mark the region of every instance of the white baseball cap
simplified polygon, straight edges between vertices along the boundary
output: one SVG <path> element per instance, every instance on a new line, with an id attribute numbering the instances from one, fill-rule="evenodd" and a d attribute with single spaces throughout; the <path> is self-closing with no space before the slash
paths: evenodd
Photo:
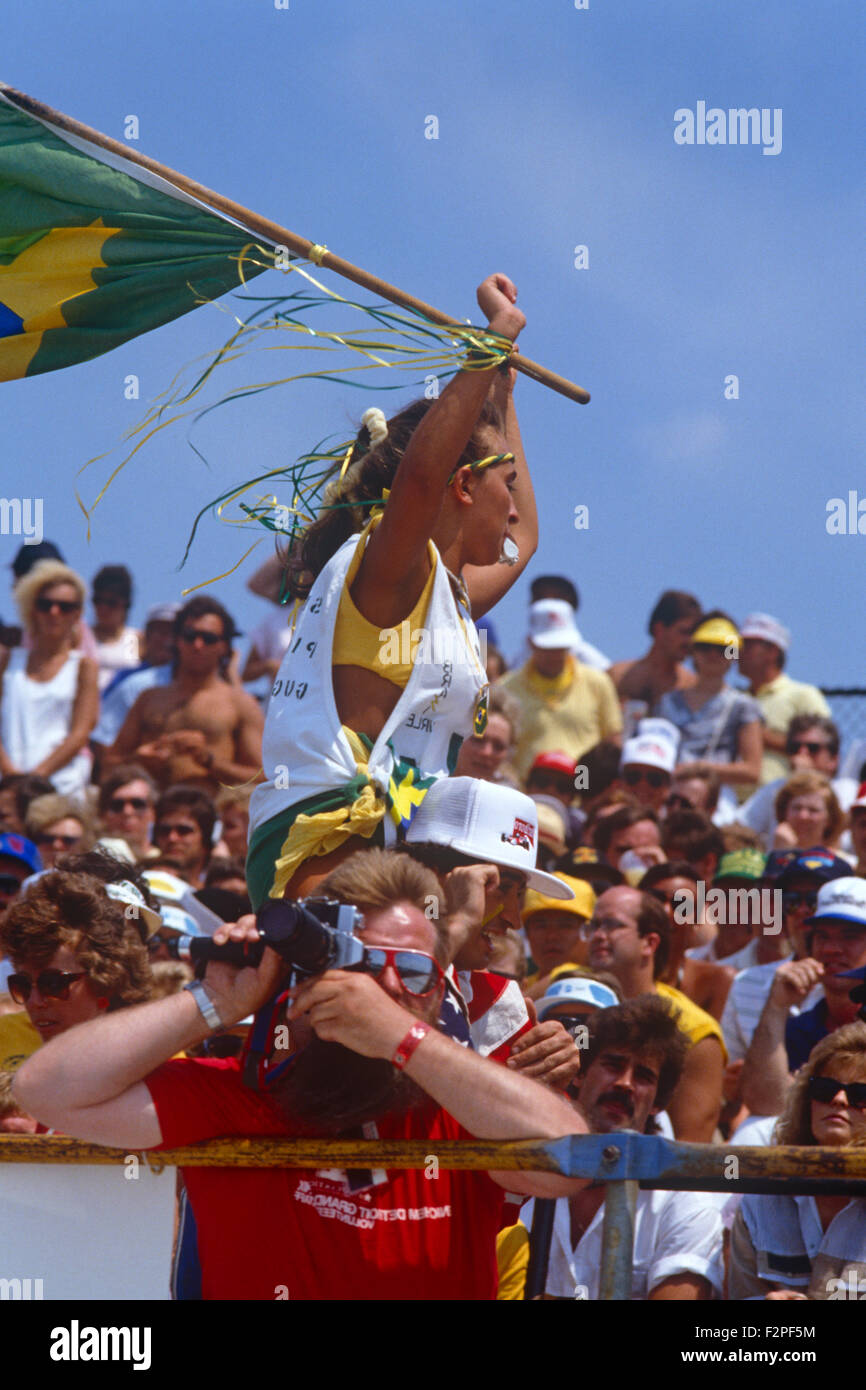
<path id="1" fill-rule="evenodd" d="M 223 925 L 222 919 L 197 899 L 190 884 L 165 870 L 145 868 L 143 873 L 151 892 L 159 901 L 161 905 L 169 905 L 180 908 L 196 922 L 204 935 L 212 936 L 216 929 Z"/>
<path id="2" fill-rule="evenodd" d="M 866 879 L 852 876 L 834 879 L 820 887 L 818 891 L 816 912 L 806 920 L 804 926 L 826 921 L 841 920 L 866 928 Z"/>
<path id="3" fill-rule="evenodd" d="M 740 627 L 740 634 L 742 638 L 753 638 L 762 640 L 777 646 L 784 652 L 788 651 L 790 643 L 790 631 L 770 615 L 763 613 L 753 613 L 748 616 Z"/>
<path id="4" fill-rule="evenodd" d="M 563 600 L 545 599 L 529 605 L 529 637 L 532 645 L 545 649 L 572 649 L 580 636 L 574 622 L 575 611 L 570 604 Z"/>
<path id="5" fill-rule="evenodd" d="M 143 896 L 138 888 L 128 880 L 104 884 L 106 894 L 115 901 L 121 902 L 135 911 L 127 915 L 139 917 L 145 922 L 148 938 L 163 925 L 160 912 L 148 907 Z"/>
<path id="6" fill-rule="evenodd" d="M 564 902 L 574 897 L 573 891 L 559 878 L 535 868 L 538 839 L 537 809 L 532 798 L 510 787 L 469 777 L 440 778 L 430 787 L 413 818 L 406 836 L 407 843 L 445 846 L 479 861 L 518 870 L 526 875 L 528 886 Z"/>
<path id="7" fill-rule="evenodd" d="M 640 764 L 655 767 L 668 773 L 672 773 L 676 765 L 680 733 L 674 725 L 663 719 L 650 719 L 641 721 L 634 736 L 624 744 L 621 760 L 621 767 L 631 764 Z"/>

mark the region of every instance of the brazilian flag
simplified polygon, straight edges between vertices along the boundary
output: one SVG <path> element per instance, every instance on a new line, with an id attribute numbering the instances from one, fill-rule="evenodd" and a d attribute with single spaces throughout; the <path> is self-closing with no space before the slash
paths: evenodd
<path id="1" fill-rule="evenodd" d="M 242 252 L 257 240 L 251 232 L 155 174 L 16 105 L 10 89 L 0 86 L 0 380 L 11 380 L 72 365 L 97 356 L 240 285 Z M 246 260 L 242 279 L 248 279 L 265 268 Z"/>

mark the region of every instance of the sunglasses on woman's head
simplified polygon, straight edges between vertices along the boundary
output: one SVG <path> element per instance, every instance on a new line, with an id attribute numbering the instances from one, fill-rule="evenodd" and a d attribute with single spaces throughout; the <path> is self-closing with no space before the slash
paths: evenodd
<path id="1" fill-rule="evenodd" d="M 861 1110 L 866 1109 L 866 1082 L 843 1082 L 831 1077 L 821 1076 L 811 1076 L 808 1081 L 808 1093 L 811 1099 L 826 1103 L 831 1103 L 840 1090 L 844 1092 L 846 1097 L 846 1104 L 855 1109 Z"/>
<path id="2" fill-rule="evenodd" d="M 78 601 L 70 601 L 66 600 L 52 599 L 45 597 L 38 597 L 35 602 L 35 607 L 38 612 L 46 614 L 52 612 L 56 608 L 62 613 L 67 615 L 79 611 L 81 606 Z"/>
<path id="3" fill-rule="evenodd" d="M 86 976 L 86 971 L 66 972 L 51 968 L 41 971 L 35 981 L 27 972 L 21 972 L 10 975 L 7 982 L 8 991 L 15 1002 L 25 1005 L 30 996 L 35 982 L 41 997 L 68 1000 L 71 986 L 74 982 Z"/>

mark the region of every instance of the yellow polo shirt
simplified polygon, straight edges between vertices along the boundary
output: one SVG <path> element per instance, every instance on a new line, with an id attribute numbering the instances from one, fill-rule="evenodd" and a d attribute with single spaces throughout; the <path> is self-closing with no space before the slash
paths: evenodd
<path id="1" fill-rule="evenodd" d="M 584 665 L 570 655 L 561 675 L 550 680 L 536 672 L 531 660 L 518 670 L 507 673 L 499 684 L 517 699 L 521 707 L 521 731 L 513 761 L 514 768 L 520 778 L 525 779 L 536 756 L 544 751 L 562 751 L 577 761 L 600 740 L 621 732 L 623 727 L 621 708 L 613 682 L 605 672 Z"/>
<path id="2" fill-rule="evenodd" d="M 793 680 L 783 672 L 776 678 L 759 689 L 754 697 L 760 706 L 768 730 L 784 735 L 792 718 L 804 714 L 827 717 L 831 717 L 831 711 L 821 691 L 815 686 Z M 760 784 L 764 784 L 790 775 L 790 763 L 783 753 L 766 749 L 762 758 Z"/>

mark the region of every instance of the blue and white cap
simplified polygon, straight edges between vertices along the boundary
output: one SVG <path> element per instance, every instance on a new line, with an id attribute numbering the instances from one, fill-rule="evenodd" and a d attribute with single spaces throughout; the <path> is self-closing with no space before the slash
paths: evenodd
<path id="1" fill-rule="evenodd" d="M 821 886 L 818 891 L 816 912 L 805 921 L 804 925 L 808 926 L 830 921 L 845 921 L 866 929 L 866 879 L 853 876 L 837 878 Z"/>
<path id="2" fill-rule="evenodd" d="M 553 1007 L 565 1004 L 581 1004 L 600 1009 L 616 1006 L 620 1002 L 613 990 L 599 981 L 583 977 L 567 977 L 553 983 L 536 1005 L 539 1022 L 543 1020 Z"/>

